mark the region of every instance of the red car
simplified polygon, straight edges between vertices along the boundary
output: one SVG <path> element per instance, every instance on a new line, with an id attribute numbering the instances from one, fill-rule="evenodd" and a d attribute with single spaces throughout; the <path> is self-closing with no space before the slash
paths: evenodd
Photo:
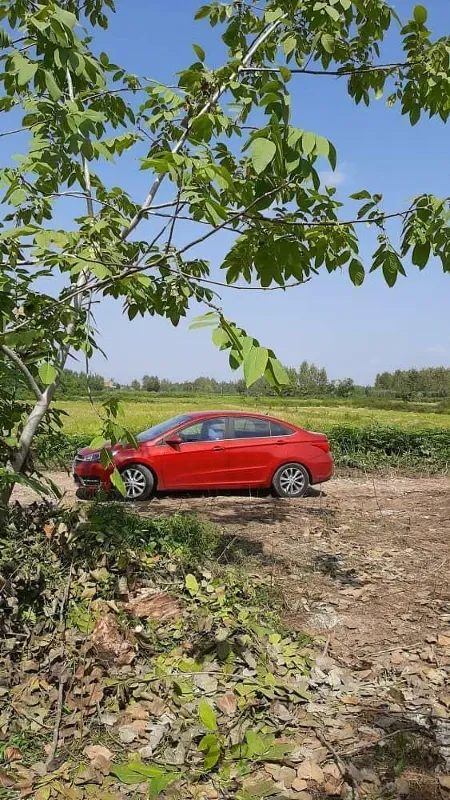
<path id="1" fill-rule="evenodd" d="M 123 478 L 129 500 L 146 500 L 156 491 L 236 489 L 241 488 L 271 488 L 277 496 L 291 498 L 305 496 L 310 485 L 327 481 L 332 476 L 333 464 L 326 435 L 304 430 L 290 423 L 266 416 L 243 412 L 217 412 L 207 411 L 182 414 L 152 427 L 137 436 L 138 446 L 116 445 L 111 449 L 114 461 Z M 74 461 L 74 476 L 76 484 L 94 491 L 100 487 L 111 491 L 110 471 L 100 464 L 100 451 L 87 448 L 80 449 Z"/>

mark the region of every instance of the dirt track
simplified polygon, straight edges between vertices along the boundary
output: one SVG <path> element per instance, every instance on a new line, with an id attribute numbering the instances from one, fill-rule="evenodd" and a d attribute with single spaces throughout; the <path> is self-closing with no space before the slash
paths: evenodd
<path id="1" fill-rule="evenodd" d="M 235 562 L 244 559 L 248 570 L 263 582 L 271 584 L 282 593 L 286 621 L 294 627 L 323 635 L 331 652 L 346 663 L 360 668 L 375 661 L 390 662 L 392 652 L 399 650 L 420 652 L 429 647 L 438 634 L 450 635 L 450 482 L 448 478 L 378 478 L 337 478 L 304 500 L 288 501 L 247 495 L 162 497 L 147 503 L 134 504 L 139 514 L 194 512 L 220 526 L 227 538 L 223 558 Z M 76 501 L 72 479 L 63 473 L 53 473 L 50 477 L 65 491 L 64 503 Z M 17 493 L 23 501 L 32 500 L 33 492 L 21 488 Z"/>

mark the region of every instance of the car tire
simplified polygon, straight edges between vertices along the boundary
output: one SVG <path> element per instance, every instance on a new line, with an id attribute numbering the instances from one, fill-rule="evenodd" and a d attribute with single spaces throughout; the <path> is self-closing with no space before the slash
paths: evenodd
<path id="1" fill-rule="evenodd" d="M 146 466 L 139 464 L 131 464 L 121 470 L 121 475 L 127 490 L 126 499 L 128 502 L 148 500 L 153 493 L 155 486 L 155 479 L 153 473 Z"/>
<path id="2" fill-rule="evenodd" d="M 308 491 L 310 484 L 309 474 L 305 467 L 298 463 L 292 462 L 281 466 L 276 472 L 273 478 L 272 487 L 274 493 L 277 497 L 291 499 L 296 499 L 305 496 Z"/>

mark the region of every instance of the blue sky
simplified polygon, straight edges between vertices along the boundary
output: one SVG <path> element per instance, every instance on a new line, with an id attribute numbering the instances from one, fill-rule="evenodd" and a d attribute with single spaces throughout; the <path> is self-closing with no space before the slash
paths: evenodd
<path id="1" fill-rule="evenodd" d="M 389 290 L 379 273 L 368 276 L 363 287 L 354 288 L 345 273 L 319 276 L 299 289 L 266 293 L 225 290 L 221 293 L 226 314 L 274 350 L 285 365 L 299 365 L 304 358 L 325 367 L 331 378 L 350 376 L 360 383 L 371 382 L 378 371 L 405 367 L 450 364 L 449 274 L 444 275 L 438 263 L 431 263 L 422 273 L 406 263 L 408 277 Z M 337 190 L 344 197 L 362 188 L 385 194 L 385 211 L 396 211 L 414 195 L 425 191 L 448 196 L 450 161 L 448 129 L 441 121 L 424 119 L 413 129 L 396 108 L 388 109 L 383 98 L 367 108 L 353 105 L 343 80 L 295 75 L 291 82 L 293 124 L 320 133 L 334 142 L 339 156 Z M 174 328 L 167 322 L 149 317 L 129 322 L 114 301 L 102 301 L 95 310 L 100 336 L 99 342 L 109 359 L 96 355 L 90 367 L 123 383 L 147 373 L 176 379 L 188 379 L 204 373 L 223 380 L 231 376 L 226 355 L 213 348 L 208 330 L 188 332 L 188 321 Z M 184 0 L 117 0 L 117 14 L 112 16 L 109 31 L 99 34 L 98 47 L 107 51 L 112 59 L 139 74 L 174 83 L 174 73 L 193 61 L 192 41 L 205 47 L 208 65 L 220 63 L 224 54 L 219 27 L 211 30 L 206 21 L 192 21 L 199 2 Z M 152 175 L 139 172 L 128 162 L 113 171 L 114 183 L 123 183 L 136 199 L 144 199 Z M 436 36 L 450 33 L 450 3 L 446 0 L 428 0 L 429 26 Z M 231 240 L 227 235 L 212 237 L 200 252 L 217 268 Z M 368 260 L 374 248 L 373 234 L 360 225 L 362 260 Z M 402 59 L 393 37 L 384 50 L 383 61 Z M 415 3 L 401 0 L 394 5 L 402 18 L 409 16 Z M 186 227 L 180 226 L 179 237 L 187 237 Z M 162 201 L 168 197 L 166 187 L 159 197 Z"/>

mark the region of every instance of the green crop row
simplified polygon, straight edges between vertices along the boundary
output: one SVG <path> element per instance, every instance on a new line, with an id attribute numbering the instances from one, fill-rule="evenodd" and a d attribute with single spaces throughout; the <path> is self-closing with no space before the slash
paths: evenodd
<path id="1" fill-rule="evenodd" d="M 450 430 L 443 429 L 405 430 L 391 426 L 380 426 L 376 425 L 360 428 L 349 425 L 333 425 L 325 431 L 328 435 L 336 467 L 371 471 L 393 469 L 423 473 L 446 474 L 450 467 Z M 59 433 L 56 439 L 43 436 L 37 438 L 35 450 L 35 456 L 40 465 L 46 467 L 64 466 L 69 467 L 74 455 L 79 448 L 88 445 L 91 437 L 84 435 L 71 435 Z"/>

